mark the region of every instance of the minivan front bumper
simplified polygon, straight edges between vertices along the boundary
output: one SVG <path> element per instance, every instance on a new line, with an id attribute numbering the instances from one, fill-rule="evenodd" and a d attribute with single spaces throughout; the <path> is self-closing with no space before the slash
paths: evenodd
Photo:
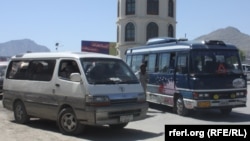
<path id="1" fill-rule="evenodd" d="M 148 110 L 148 104 L 146 101 L 145 103 L 135 104 L 117 105 L 113 106 L 97 107 L 88 107 L 84 110 L 77 110 L 76 113 L 78 119 L 82 124 L 95 125 L 106 125 L 115 124 L 126 123 L 134 121 L 141 120 L 146 118 L 146 114 Z"/>

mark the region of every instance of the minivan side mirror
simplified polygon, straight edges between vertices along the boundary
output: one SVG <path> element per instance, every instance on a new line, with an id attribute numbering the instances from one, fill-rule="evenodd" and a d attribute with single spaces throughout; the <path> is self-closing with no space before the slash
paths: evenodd
<path id="1" fill-rule="evenodd" d="M 71 73 L 70 76 L 70 80 L 74 82 L 81 82 L 82 81 L 80 73 Z"/>

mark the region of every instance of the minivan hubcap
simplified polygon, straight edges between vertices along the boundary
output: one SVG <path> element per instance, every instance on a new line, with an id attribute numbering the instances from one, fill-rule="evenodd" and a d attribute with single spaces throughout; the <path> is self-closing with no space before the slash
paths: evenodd
<path id="1" fill-rule="evenodd" d="M 61 122 L 62 124 L 64 129 L 70 131 L 74 130 L 76 127 L 76 122 L 75 118 L 73 114 L 68 113 L 66 114 L 62 117 L 62 121 Z"/>

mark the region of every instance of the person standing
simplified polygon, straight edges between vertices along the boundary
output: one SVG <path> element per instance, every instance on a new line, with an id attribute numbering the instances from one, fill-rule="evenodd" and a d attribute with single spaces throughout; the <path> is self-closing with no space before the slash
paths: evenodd
<path id="1" fill-rule="evenodd" d="M 142 63 L 140 66 L 140 70 L 138 71 L 136 75 L 137 75 L 138 79 L 139 79 L 144 90 L 145 93 L 147 89 L 148 75 L 146 69 L 147 66 L 146 63 Z"/>

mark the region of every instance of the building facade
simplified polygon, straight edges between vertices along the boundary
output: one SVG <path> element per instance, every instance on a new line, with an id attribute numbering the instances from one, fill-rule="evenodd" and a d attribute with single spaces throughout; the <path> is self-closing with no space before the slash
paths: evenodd
<path id="1" fill-rule="evenodd" d="M 118 0 L 117 13 L 117 47 L 119 55 L 122 59 L 125 59 L 125 52 L 127 48 L 136 47 L 134 46 L 144 45 L 148 39 L 156 37 L 175 37 L 176 31 L 176 0 Z"/>

